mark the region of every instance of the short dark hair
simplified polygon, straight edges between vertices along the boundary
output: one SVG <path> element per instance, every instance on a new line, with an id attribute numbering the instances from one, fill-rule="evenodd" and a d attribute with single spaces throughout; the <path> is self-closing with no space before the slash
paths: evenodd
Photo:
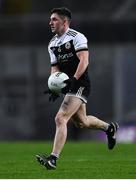
<path id="1" fill-rule="evenodd" d="M 60 7 L 58 8 L 54 8 L 51 10 L 51 14 L 56 13 L 59 15 L 64 16 L 66 16 L 69 20 L 70 22 L 71 20 L 71 16 L 72 18 L 71 12 L 68 8 L 64 7 Z"/>

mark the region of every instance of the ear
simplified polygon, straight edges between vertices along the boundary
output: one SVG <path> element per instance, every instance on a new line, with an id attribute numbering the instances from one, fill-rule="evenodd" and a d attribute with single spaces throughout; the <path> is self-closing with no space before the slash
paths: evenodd
<path id="1" fill-rule="evenodd" d="M 67 18 L 65 17 L 63 21 L 65 25 L 66 22 L 67 24 Z"/>

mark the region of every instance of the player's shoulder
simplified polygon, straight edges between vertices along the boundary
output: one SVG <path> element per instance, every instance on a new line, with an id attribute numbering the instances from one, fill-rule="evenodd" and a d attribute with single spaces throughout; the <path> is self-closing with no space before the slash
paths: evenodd
<path id="1" fill-rule="evenodd" d="M 66 36 L 69 36 L 76 37 L 79 32 L 73 29 L 69 28 L 66 34 L 68 35 Z"/>
<path id="2" fill-rule="evenodd" d="M 83 39 L 81 38 L 86 38 L 84 34 L 80 32 L 73 29 L 69 28 L 68 32 L 66 33 L 68 36 L 72 36 L 74 38 L 78 38 Z"/>

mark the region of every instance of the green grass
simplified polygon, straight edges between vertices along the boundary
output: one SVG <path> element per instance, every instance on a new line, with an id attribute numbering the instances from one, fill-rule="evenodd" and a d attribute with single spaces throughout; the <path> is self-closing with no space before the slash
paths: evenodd
<path id="1" fill-rule="evenodd" d="M 72 179 L 76 178 L 77 179 L 95 179 L 100 178 L 105 179 L 109 178 L 113 179 L 136 179 L 136 144 L 118 144 L 114 150 L 110 151 L 106 147 L 107 145 L 103 143 L 83 142 L 67 142 L 62 153 L 60 158 L 58 162 L 57 170 L 53 171 L 48 171 L 43 167 L 38 164 L 35 159 L 35 154 L 45 152 L 49 153 L 51 151 L 52 143 L 36 142 L 23 142 L 25 143 L 19 142 L 9 142 L 11 143 L 5 142 L 0 142 L 0 178 L 3 179 L 35 179 L 52 179 L 54 178 L 59 179 L 63 179 L 67 178 Z"/>

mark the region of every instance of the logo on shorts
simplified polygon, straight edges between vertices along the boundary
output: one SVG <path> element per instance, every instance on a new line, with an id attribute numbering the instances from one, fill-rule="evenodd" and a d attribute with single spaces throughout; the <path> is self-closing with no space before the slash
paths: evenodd
<path id="1" fill-rule="evenodd" d="M 84 87 L 80 87 L 77 92 L 76 95 L 77 96 L 82 96 L 83 90 L 86 88 Z"/>

